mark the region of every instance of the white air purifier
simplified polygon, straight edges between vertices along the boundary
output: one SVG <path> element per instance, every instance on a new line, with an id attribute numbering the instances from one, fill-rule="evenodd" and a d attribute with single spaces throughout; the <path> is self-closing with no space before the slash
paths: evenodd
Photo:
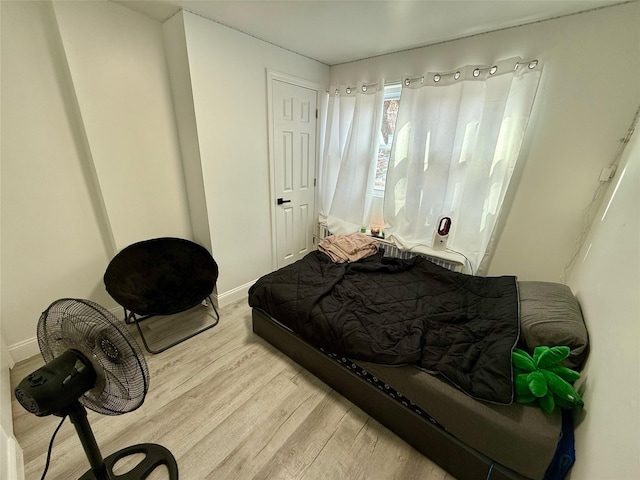
<path id="1" fill-rule="evenodd" d="M 452 222 L 451 218 L 446 216 L 441 216 L 438 220 L 434 237 L 433 246 L 434 250 L 439 250 L 441 251 L 446 249 L 447 242 Z"/>

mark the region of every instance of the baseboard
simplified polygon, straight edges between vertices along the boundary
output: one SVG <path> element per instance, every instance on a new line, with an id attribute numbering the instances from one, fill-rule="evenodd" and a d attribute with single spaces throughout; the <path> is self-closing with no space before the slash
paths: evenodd
<path id="1" fill-rule="evenodd" d="M 8 348 L 11 357 L 16 363 L 27 359 L 37 355 L 40 355 L 40 351 L 37 339 L 37 337 L 33 337 L 28 339 L 17 343 L 10 346 Z"/>
<path id="2" fill-rule="evenodd" d="M 122 306 L 117 306 L 109 309 L 107 310 L 119 320 L 124 320 L 124 311 Z"/>
<path id="3" fill-rule="evenodd" d="M 217 300 L 217 304 L 220 308 L 230 304 L 240 300 L 248 298 L 248 289 L 258 280 L 254 280 L 245 284 L 225 292 L 214 295 L 214 300 Z"/>
<path id="4" fill-rule="evenodd" d="M 2 473 L 2 479 L 6 475 L 7 480 L 24 480 L 24 467 L 23 452 L 20 446 L 13 437 L 6 437 L 6 434 L 3 428 L 1 434 L 5 437 L 2 442 L 4 449 L 2 453 L 4 457 L 3 465 L 0 469 Z"/>
<path id="5" fill-rule="evenodd" d="M 19 342 L 8 347 L 9 354 L 14 362 L 19 362 L 40 354 L 40 350 L 36 336 L 32 338 Z M 247 299 L 249 288 L 254 284 L 256 280 L 254 280 L 231 290 L 212 296 L 219 308 L 236 302 L 242 299 Z M 122 320 L 123 316 L 122 307 L 115 307 L 108 310 L 117 318 Z"/>

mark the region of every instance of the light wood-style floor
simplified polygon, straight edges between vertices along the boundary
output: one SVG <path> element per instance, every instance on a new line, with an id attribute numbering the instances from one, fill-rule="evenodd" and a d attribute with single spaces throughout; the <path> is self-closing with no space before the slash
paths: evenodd
<path id="1" fill-rule="evenodd" d="M 89 411 L 89 420 L 103 456 L 137 443 L 158 443 L 171 450 L 178 463 L 181 480 L 226 479 L 383 480 L 391 479 L 452 480 L 447 473 L 276 349 L 252 333 L 250 309 L 244 300 L 221 309 L 220 325 L 158 355 L 145 353 L 151 376 L 150 390 L 143 405 L 138 410 L 119 416 L 105 416 Z M 44 468 L 48 443 L 60 417 L 37 417 L 25 411 L 14 398 L 13 409 L 15 435 L 24 451 L 26 480 L 39 479 Z M 47 479 L 78 479 L 90 466 L 73 427 L 67 419 L 56 438 Z M 197 306 L 193 311 L 166 319 L 153 319 L 144 324 L 151 339 L 156 333 L 163 336 L 162 323 L 201 323 L 210 310 Z M 18 363 L 11 372 L 12 387 L 44 363 L 40 356 Z M 122 474 L 132 468 L 133 460 L 117 465 L 116 473 Z M 150 480 L 166 479 L 166 471 L 157 470 Z"/>

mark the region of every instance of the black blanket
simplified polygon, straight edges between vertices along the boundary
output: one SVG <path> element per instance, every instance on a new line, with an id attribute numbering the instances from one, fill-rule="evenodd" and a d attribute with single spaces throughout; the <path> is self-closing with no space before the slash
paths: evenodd
<path id="1" fill-rule="evenodd" d="M 513 397 L 511 355 L 519 334 L 517 283 L 515 277 L 476 277 L 449 271 L 420 257 L 404 260 L 384 258 L 379 254 L 351 264 L 335 264 L 323 253 L 314 251 L 295 263 L 262 277 L 249 291 L 249 305 L 262 310 L 293 330 L 309 343 L 349 358 L 385 364 L 415 364 L 431 373 L 442 375 L 470 396 L 482 400 L 505 404 L 511 403 Z"/>

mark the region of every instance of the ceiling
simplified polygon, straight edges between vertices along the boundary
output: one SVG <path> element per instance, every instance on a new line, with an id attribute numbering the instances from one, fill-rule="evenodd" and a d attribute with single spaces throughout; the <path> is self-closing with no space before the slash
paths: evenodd
<path id="1" fill-rule="evenodd" d="M 554 0 L 479 0 L 409 1 L 405 0 L 385 1 L 358 1 L 306 0 L 282 1 L 260 0 L 247 1 L 243 0 L 113 0 L 163 23 L 182 8 L 265 41 L 329 65 L 334 65 L 520 25 L 627 2 L 612 0 L 588 0 L 576 1 Z"/>

